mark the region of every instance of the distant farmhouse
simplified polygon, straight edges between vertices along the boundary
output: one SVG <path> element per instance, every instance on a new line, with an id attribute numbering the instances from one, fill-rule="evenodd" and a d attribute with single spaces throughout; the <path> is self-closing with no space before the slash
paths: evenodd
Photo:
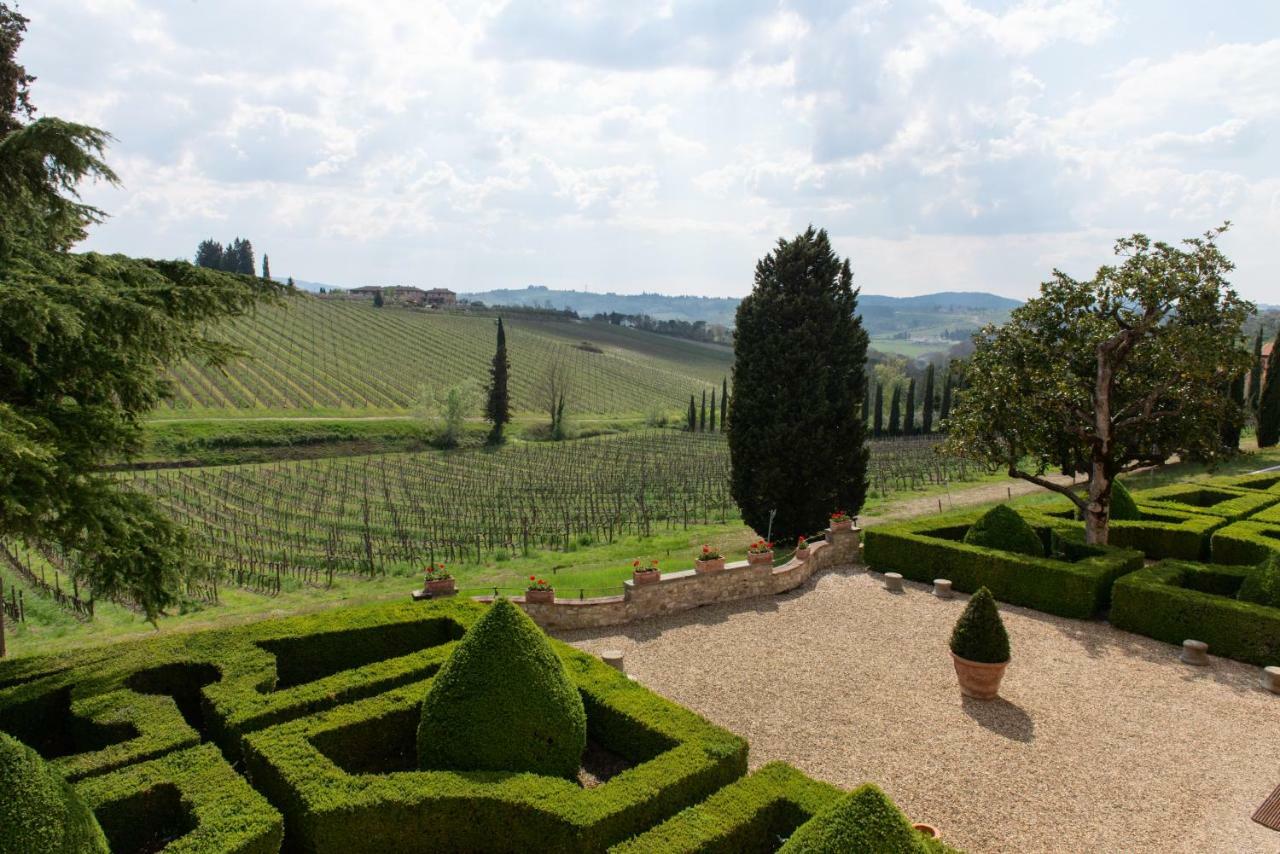
<path id="1" fill-rule="evenodd" d="M 362 299 L 373 299 L 376 294 L 380 293 L 386 302 L 420 306 L 441 307 L 453 306 L 457 304 L 457 294 L 450 289 L 442 288 L 423 289 L 410 286 L 364 286 L 346 291 L 344 295 L 349 298 Z"/>

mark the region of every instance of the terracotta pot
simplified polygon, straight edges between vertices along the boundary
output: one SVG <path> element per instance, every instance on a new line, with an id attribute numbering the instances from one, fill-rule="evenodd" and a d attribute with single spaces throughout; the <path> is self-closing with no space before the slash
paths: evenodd
<path id="1" fill-rule="evenodd" d="M 928 824 L 922 823 L 916 823 L 912 825 L 914 829 L 926 837 L 935 839 L 939 838 L 939 834 L 936 828 Z"/>
<path id="2" fill-rule="evenodd" d="M 809 548 L 796 550 L 794 554 L 795 559 L 800 562 L 806 562 L 809 558 L 810 550 Z"/>
<path id="3" fill-rule="evenodd" d="M 633 580 L 636 585 L 652 584 L 660 580 L 662 573 L 658 570 L 633 570 Z"/>
<path id="4" fill-rule="evenodd" d="M 449 577 L 448 579 L 426 580 L 424 584 L 424 590 L 433 597 L 438 596 L 449 595 L 455 592 L 455 579 Z"/>
<path id="5" fill-rule="evenodd" d="M 995 699 L 998 695 L 999 686 L 1009 662 L 993 663 L 975 662 L 959 657 L 952 651 L 953 662 L 962 694 L 975 699 L 984 700 Z"/>
<path id="6" fill-rule="evenodd" d="M 851 518 L 843 521 L 830 521 L 830 527 L 832 531 L 847 531 L 852 529 L 853 525 L 853 521 Z"/>
<path id="7" fill-rule="evenodd" d="M 554 603 L 555 595 L 553 587 L 546 589 L 535 589 L 527 590 L 525 596 L 526 603 L 550 604 Z"/>
<path id="8" fill-rule="evenodd" d="M 706 560 L 699 559 L 695 561 L 695 571 L 699 573 L 709 573 L 723 571 L 725 568 L 725 557 L 717 558 Z"/>
<path id="9" fill-rule="evenodd" d="M 774 553 L 771 551 L 761 553 L 748 553 L 747 558 L 750 565 L 754 567 L 759 566 L 767 566 L 772 567 Z"/>

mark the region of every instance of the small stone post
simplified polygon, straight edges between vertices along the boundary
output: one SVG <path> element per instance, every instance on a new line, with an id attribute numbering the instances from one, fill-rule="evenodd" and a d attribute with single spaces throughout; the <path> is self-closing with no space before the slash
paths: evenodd
<path id="1" fill-rule="evenodd" d="M 1272 693 L 1280 694 L 1280 666 L 1268 666 L 1263 668 L 1261 676 L 1261 685 Z"/>
<path id="2" fill-rule="evenodd" d="M 895 593 L 900 593 L 904 592 L 903 581 L 903 576 L 895 572 L 887 572 L 884 577 L 884 586 L 887 591 Z"/>
<path id="3" fill-rule="evenodd" d="M 1183 641 L 1183 651 L 1180 658 L 1184 663 L 1197 666 L 1203 666 L 1211 664 L 1207 654 L 1208 644 L 1202 641 L 1188 639 Z"/>
<path id="4" fill-rule="evenodd" d="M 625 674 L 624 652 L 617 650 L 606 650 L 601 653 L 602 660 L 607 664 L 620 672 Z"/>
<path id="5" fill-rule="evenodd" d="M 933 594 L 940 599 L 951 599 L 953 595 L 952 582 L 946 579 L 934 579 Z"/>

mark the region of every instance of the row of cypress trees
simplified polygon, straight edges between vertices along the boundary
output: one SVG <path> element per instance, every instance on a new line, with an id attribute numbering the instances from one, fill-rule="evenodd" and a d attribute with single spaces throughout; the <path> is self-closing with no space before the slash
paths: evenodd
<path id="1" fill-rule="evenodd" d="M 884 388 L 882 383 L 876 383 L 873 393 L 869 382 L 862 403 L 862 421 L 871 427 L 873 437 L 912 435 L 931 435 L 944 429 L 944 424 L 950 414 L 953 392 L 953 375 L 948 365 L 944 378 L 940 402 L 935 391 L 935 367 L 931 363 L 926 370 L 923 393 L 919 401 L 921 416 L 917 421 L 917 385 L 914 377 L 909 380 L 904 404 L 901 385 L 894 385 L 889 406 L 889 418 L 886 426 L 884 407 Z"/>
<path id="2" fill-rule="evenodd" d="M 717 406 L 716 389 L 711 389 L 709 411 L 707 391 L 703 389 L 700 409 L 696 403 L 696 394 L 690 396 L 685 428 L 687 432 L 727 432 L 728 400 L 728 381 L 725 377 L 722 381 L 720 400 L 719 419 L 717 423 Z"/>

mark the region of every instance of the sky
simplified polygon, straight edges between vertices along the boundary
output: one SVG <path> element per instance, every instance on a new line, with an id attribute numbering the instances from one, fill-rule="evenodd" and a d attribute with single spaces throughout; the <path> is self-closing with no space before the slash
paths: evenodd
<path id="1" fill-rule="evenodd" d="M 108 156 L 123 185 L 85 187 L 84 197 L 112 214 L 83 248 L 153 257 L 191 257 L 200 239 L 244 236 L 270 255 L 273 275 L 341 285 L 404 284 L 472 291 L 533 284 L 582 290 L 741 296 L 750 290 L 755 260 L 811 223 L 827 230 L 864 292 L 897 295 L 977 289 L 1025 299 L 1057 268 L 1082 278 L 1111 260 L 1114 239 L 1138 231 L 1173 242 L 1232 220 L 1221 245 L 1237 265 L 1232 281 L 1244 296 L 1280 304 L 1280 2 L 1177 0 L 874 0 L 870 2 L 719 0 L 441 2 L 402 0 L 20 0 L 31 26 L 19 58 L 37 78 L 33 97 L 42 114 L 93 124 L 116 136 Z"/>

